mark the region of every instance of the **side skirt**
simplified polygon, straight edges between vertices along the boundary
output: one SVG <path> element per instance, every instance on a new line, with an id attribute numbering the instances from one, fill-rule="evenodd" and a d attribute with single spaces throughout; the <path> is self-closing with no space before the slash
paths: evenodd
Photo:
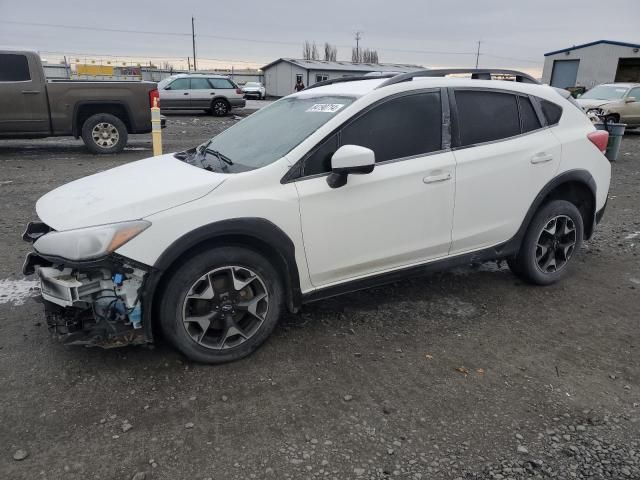
<path id="1" fill-rule="evenodd" d="M 477 251 L 406 268 L 380 274 L 319 289 L 303 296 L 302 304 L 310 303 L 340 295 L 391 283 L 408 278 L 426 275 L 451 269 L 461 265 L 477 263 L 493 260 L 499 260 L 514 256 L 519 249 L 520 239 L 515 238 L 500 245 Z"/>

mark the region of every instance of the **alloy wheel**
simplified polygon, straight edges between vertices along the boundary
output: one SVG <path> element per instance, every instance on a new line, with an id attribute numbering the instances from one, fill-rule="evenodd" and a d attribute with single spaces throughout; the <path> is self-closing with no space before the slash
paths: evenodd
<path id="1" fill-rule="evenodd" d="M 105 122 L 100 122 L 93 127 L 92 132 L 92 137 L 94 142 L 99 146 L 103 148 L 108 148 L 112 147 L 118 143 L 120 136 L 118 131 L 116 127 L 112 124 Z"/>
<path id="2" fill-rule="evenodd" d="M 265 284 L 260 276 L 248 268 L 237 266 L 226 266 L 212 270 L 196 280 L 187 292 L 183 305 L 183 325 L 190 337 L 201 346 L 216 350 L 222 350 L 237 347 L 255 335 L 263 324 L 269 308 L 269 298 Z"/>
<path id="3" fill-rule="evenodd" d="M 214 104 L 214 111 L 218 116 L 222 116 L 226 114 L 227 112 L 227 107 L 225 103 L 221 101 L 219 101 Z"/>
<path id="4" fill-rule="evenodd" d="M 539 235 L 536 245 L 536 263 L 539 270 L 545 274 L 554 273 L 565 267 L 574 252 L 577 240 L 576 227 L 574 221 L 569 217 L 565 215 L 559 215 L 549 220 L 543 228 Z"/>

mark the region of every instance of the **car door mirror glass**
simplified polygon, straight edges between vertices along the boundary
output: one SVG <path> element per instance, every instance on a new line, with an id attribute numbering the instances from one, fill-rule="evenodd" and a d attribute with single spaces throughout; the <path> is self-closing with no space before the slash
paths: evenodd
<path id="1" fill-rule="evenodd" d="M 375 166 L 375 154 L 371 149 L 356 145 L 344 145 L 337 150 L 333 155 L 331 159 L 331 166 L 332 172 L 327 178 L 328 185 L 332 188 L 338 188 L 345 185 L 349 174 L 367 174 L 372 172 Z"/>

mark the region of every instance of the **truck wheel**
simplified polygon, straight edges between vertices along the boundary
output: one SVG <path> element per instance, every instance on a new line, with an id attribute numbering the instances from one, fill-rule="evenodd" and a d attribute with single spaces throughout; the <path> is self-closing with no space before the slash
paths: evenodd
<path id="1" fill-rule="evenodd" d="M 118 153 L 122 151 L 127 143 L 128 137 L 127 129 L 124 123 L 114 115 L 102 113 L 93 115 L 86 120 L 82 127 L 82 139 L 86 146 L 92 153 L 99 154 L 107 154 Z"/>
<path id="2" fill-rule="evenodd" d="M 284 292 L 279 274 L 267 259 L 252 250 L 241 247 L 217 247 L 195 255 L 180 264 L 168 279 L 159 304 L 159 320 L 164 337 L 191 360 L 204 363 L 217 364 L 241 359 L 254 351 L 264 342 L 274 329 L 284 309 Z"/>

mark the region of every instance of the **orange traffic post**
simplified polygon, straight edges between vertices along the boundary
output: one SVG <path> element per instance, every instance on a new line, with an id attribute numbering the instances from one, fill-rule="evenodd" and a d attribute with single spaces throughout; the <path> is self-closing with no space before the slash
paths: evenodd
<path id="1" fill-rule="evenodd" d="M 153 155 L 155 156 L 162 155 L 162 147 L 161 124 L 161 120 L 160 109 L 158 106 L 158 99 L 154 97 L 153 105 L 151 108 L 152 137 L 153 149 Z"/>

